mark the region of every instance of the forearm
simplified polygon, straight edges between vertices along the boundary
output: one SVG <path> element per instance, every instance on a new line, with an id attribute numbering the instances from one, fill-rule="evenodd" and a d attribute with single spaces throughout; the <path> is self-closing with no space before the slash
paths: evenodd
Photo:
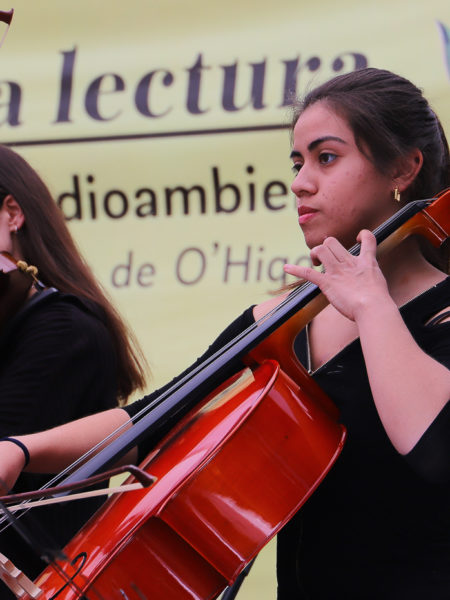
<path id="1" fill-rule="evenodd" d="M 370 384 L 375 404 L 384 427 L 395 448 L 403 455 L 411 450 L 445 405 L 450 397 L 450 371 L 443 365 L 422 351 L 409 332 L 393 300 L 389 297 L 361 310 L 356 320 Z"/>
<path id="2" fill-rule="evenodd" d="M 62 470 L 95 446 L 100 443 L 118 428 L 123 426 L 127 429 L 132 426 L 128 414 L 120 408 L 116 408 L 89 416 L 54 428 L 43 432 L 14 437 L 24 444 L 28 451 L 30 460 L 24 469 L 28 472 L 41 473 L 56 473 Z M 1 441 L 0 446 L 0 476 L 3 492 L 12 488 L 25 463 L 24 453 L 20 447 L 9 441 Z M 136 449 L 132 449 L 121 462 L 133 462 L 137 455 Z"/>
<path id="3" fill-rule="evenodd" d="M 44 432 L 17 437 L 26 444 L 30 454 L 30 462 L 26 470 L 30 472 L 57 472 L 64 468 L 107 437 L 119 427 L 131 423 L 127 414 L 124 410 L 117 408 L 89 416 L 60 426 Z"/>

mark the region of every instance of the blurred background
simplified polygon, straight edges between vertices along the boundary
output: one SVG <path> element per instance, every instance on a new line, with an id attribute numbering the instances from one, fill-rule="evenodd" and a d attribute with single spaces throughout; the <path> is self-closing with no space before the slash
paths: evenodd
<path id="1" fill-rule="evenodd" d="M 137 335 L 152 370 L 149 391 L 167 381 L 195 359 L 233 318 L 284 284 L 283 263 L 309 261 L 297 224 L 295 204 L 290 188 L 290 99 L 335 75 L 366 66 L 385 68 L 407 77 L 422 88 L 450 135 L 450 8 L 448 0 L 331 1 L 316 3 L 282 0 L 264 5 L 253 0 L 204 1 L 158 0 L 109 1 L 17 0 L 11 28 L 0 51 L 0 140 L 22 154 L 46 180 L 89 264 Z M 275 598 L 274 542 L 262 551 L 238 598 L 267 600 Z"/>

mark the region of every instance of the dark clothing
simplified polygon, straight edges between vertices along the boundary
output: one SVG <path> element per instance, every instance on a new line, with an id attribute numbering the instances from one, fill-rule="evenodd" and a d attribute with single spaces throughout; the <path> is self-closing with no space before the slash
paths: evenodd
<path id="1" fill-rule="evenodd" d="M 252 309 L 254 307 L 250 307 L 230 324 L 209 347 L 205 353 L 201 356 L 187 369 L 164 386 L 127 406 L 124 408 L 132 419 L 137 415 L 137 413 L 144 409 L 152 402 L 180 380 L 186 375 L 202 365 L 206 359 L 212 356 L 247 328 L 254 325 L 254 321 Z M 156 441 L 159 440 L 164 432 L 169 430 L 176 423 L 176 419 L 174 423 L 165 423 L 164 431 L 158 433 L 155 438 L 149 437 L 145 438 L 143 442 L 138 445 L 139 462 L 145 458 L 150 452 L 154 446 Z M 230 365 L 226 372 L 221 373 L 221 380 L 224 381 L 229 377 L 240 370 L 244 366 L 239 360 L 235 364 Z M 201 400 L 202 396 L 200 395 L 197 400 Z"/>
<path id="2" fill-rule="evenodd" d="M 340 409 L 340 419 L 349 432 L 343 450 L 335 465 L 317 490 L 278 536 L 278 575 L 280 600 L 372 600 L 416 600 L 428 597 L 434 600 L 447 600 L 450 595 L 450 403 L 445 407 L 411 452 L 405 456 L 398 454 L 387 437 L 373 402 L 359 340 L 355 340 L 312 375 Z M 414 338 L 425 351 L 450 368 L 450 322 L 426 326 L 430 317 L 450 304 L 450 277 L 401 308 L 401 313 Z M 248 309 L 222 333 L 195 366 L 253 323 L 252 310 Z M 307 367 L 306 336 L 303 331 L 296 342 L 296 350 L 302 363 Z M 126 409 L 131 415 L 153 398 L 154 394 Z M 150 444 L 141 444 L 140 451 L 144 456 L 150 449 Z"/>
<path id="3" fill-rule="evenodd" d="M 103 322 L 98 308 L 73 296 L 56 292 L 35 302 L 35 298 L 0 331 L 0 437 L 24 434 L 44 430 L 96 412 L 117 406 L 116 391 L 116 358 L 111 337 Z M 89 499 L 32 510 L 19 521 L 34 531 L 39 520 L 39 532 L 34 532 L 41 543 L 48 537 L 49 545 L 63 546 L 98 507 L 102 500 Z M 45 566 L 10 527 L 0 534 L 0 550 L 28 575 L 34 578 Z M 52 476 L 23 473 L 15 486 L 14 492 L 36 489 L 46 483 Z M 8 597 L 1 583 L 0 598 Z"/>
<path id="4" fill-rule="evenodd" d="M 443 410 L 411 452 L 405 456 L 398 454 L 387 437 L 372 399 L 359 340 L 355 340 L 313 374 L 314 378 L 340 409 L 340 420 L 347 428 L 348 436 L 343 450 L 334 467 L 319 488 L 278 537 L 278 574 L 280 599 L 343 600 L 421 600 L 426 597 L 441 600 L 450 598 L 450 402 Z M 402 307 L 401 313 L 410 331 L 423 350 L 450 368 L 450 322 L 429 326 L 425 324 L 432 316 L 450 304 L 450 277 L 444 282 Z M 306 360 L 306 335 L 298 343 L 298 354 Z"/>

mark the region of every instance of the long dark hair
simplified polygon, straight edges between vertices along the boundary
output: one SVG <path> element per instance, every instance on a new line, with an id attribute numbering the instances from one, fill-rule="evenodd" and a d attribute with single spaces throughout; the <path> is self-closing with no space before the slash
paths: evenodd
<path id="1" fill-rule="evenodd" d="M 0 207 L 7 195 L 11 194 L 22 209 L 26 220 L 17 233 L 19 245 L 25 261 L 36 266 L 39 272 L 38 279 L 47 286 L 53 286 L 62 292 L 69 293 L 93 302 L 99 307 L 104 321 L 113 339 L 118 363 L 117 381 L 118 399 L 122 404 L 133 391 L 145 387 L 145 377 L 141 365 L 145 365 L 145 361 L 136 341 L 96 280 L 73 240 L 60 210 L 55 203 L 47 187 L 35 170 L 18 154 L 9 148 L 0 145 Z"/>
<path id="2" fill-rule="evenodd" d="M 432 197 L 440 191 L 450 186 L 450 167 L 449 146 L 442 125 L 420 89 L 408 80 L 387 70 L 372 68 L 367 68 L 338 76 L 311 90 L 304 98 L 293 105 L 293 128 L 303 112 L 316 102 L 323 101 L 348 123 L 354 134 L 357 146 L 364 155 L 371 160 L 380 172 L 386 171 L 397 160 L 417 147 L 423 154 L 423 165 L 415 179 L 406 191 L 402 192 L 402 200 L 407 201 Z M 437 261 L 437 266 L 448 272 L 448 255 Z M 432 262 L 436 262 L 431 256 L 427 256 Z"/>

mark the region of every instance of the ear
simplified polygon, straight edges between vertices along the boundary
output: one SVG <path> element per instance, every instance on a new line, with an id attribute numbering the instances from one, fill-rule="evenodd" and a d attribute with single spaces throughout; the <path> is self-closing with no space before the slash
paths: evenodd
<path id="1" fill-rule="evenodd" d="M 416 178 L 422 167 L 423 163 L 423 156 L 421 151 L 417 148 L 416 148 L 407 155 L 399 159 L 398 160 L 393 171 L 393 181 L 394 187 L 397 187 L 400 193 L 406 191 Z"/>
<path id="2" fill-rule="evenodd" d="M 25 221 L 25 217 L 21 208 L 13 196 L 9 194 L 4 198 L 2 207 L 5 209 L 8 214 L 9 220 L 9 225 L 13 231 L 19 230 L 23 225 Z"/>

